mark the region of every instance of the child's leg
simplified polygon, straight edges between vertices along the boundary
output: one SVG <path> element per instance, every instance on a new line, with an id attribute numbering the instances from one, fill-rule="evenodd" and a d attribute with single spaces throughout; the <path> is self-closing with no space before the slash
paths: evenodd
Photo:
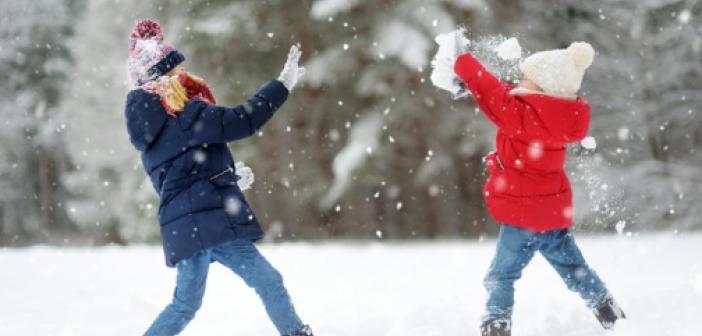
<path id="1" fill-rule="evenodd" d="M 165 336 L 176 335 L 182 331 L 185 327 L 193 318 L 196 312 L 201 306 L 205 288 L 210 261 L 211 261 L 209 251 L 201 251 L 189 258 L 181 261 L 176 265 L 177 269 L 177 283 L 172 302 L 162 311 L 145 334 L 145 336 Z"/>
<path id="2" fill-rule="evenodd" d="M 585 260 L 576 244 L 572 234 L 568 229 L 563 230 L 558 230 L 546 233 L 549 237 L 544 237 L 540 250 L 544 256 L 560 275 L 570 290 L 578 293 L 586 302 L 589 308 L 593 308 L 601 304 L 607 299 L 608 293 L 605 285 L 592 269 L 588 266 Z"/>
<path id="3" fill-rule="evenodd" d="M 252 241 L 248 240 L 237 240 L 217 246 L 213 250 L 213 258 L 232 270 L 244 280 L 249 287 L 254 288 L 261 299 L 271 320 L 282 335 L 289 335 L 299 331 L 303 328 L 303 324 L 295 311 L 294 307 L 285 287 L 281 275 L 260 253 Z"/>
<path id="4" fill-rule="evenodd" d="M 514 282 L 521 277 L 522 271 L 532 258 L 537 248 L 534 238 L 536 235 L 528 231 L 511 226 L 502 224 L 500 228 L 496 246 L 496 253 L 490 267 L 487 275 L 484 280 L 484 284 L 488 292 L 488 298 L 486 306 L 486 313 L 483 318 L 483 322 L 504 319 L 511 319 L 514 302 Z"/>

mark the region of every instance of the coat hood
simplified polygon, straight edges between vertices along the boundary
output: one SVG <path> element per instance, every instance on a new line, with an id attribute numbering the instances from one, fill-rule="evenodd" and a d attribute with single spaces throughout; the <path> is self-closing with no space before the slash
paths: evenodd
<path id="1" fill-rule="evenodd" d="M 582 140 L 588 133 L 590 117 L 590 106 L 587 101 L 579 97 L 571 98 L 560 97 L 546 94 L 532 93 L 515 93 L 513 96 L 533 108 L 537 116 L 546 129 L 555 140 L 567 143 L 572 143 Z"/>
<path id="2" fill-rule="evenodd" d="M 135 89 L 128 94 L 125 113 L 130 141 L 139 151 L 146 151 L 159 135 L 164 127 L 168 117 L 161 103 L 160 97 L 156 94 L 152 94 L 140 89 Z"/>

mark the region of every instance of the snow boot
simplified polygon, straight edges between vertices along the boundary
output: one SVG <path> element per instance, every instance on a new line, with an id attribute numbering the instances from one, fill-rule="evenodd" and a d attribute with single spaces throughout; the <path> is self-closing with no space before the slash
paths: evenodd
<path id="1" fill-rule="evenodd" d="M 307 324 L 300 329 L 286 336 L 314 336 L 311 329 Z"/>
<path id="2" fill-rule="evenodd" d="M 485 321 L 481 326 L 481 336 L 511 336 L 511 321 L 504 319 L 497 319 L 499 320 Z"/>
<path id="3" fill-rule="evenodd" d="M 595 316 L 601 324 L 604 329 L 610 330 L 614 328 L 615 322 L 619 319 L 625 319 L 626 316 L 622 309 L 617 305 L 613 298 L 610 297 L 605 300 L 605 302 L 593 309 Z"/>

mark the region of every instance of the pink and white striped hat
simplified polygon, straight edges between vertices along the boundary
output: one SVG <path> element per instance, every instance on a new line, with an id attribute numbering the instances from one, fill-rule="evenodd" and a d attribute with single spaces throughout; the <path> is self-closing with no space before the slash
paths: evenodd
<path id="1" fill-rule="evenodd" d="M 185 57 L 172 46 L 163 42 L 164 39 L 159 22 L 149 19 L 141 19 L 136 21 L 135 25 L 129 36 L 129 56 L 127 62 L 127 71 L 130 82 L 134 86 L 140 86 L 168 72 L 184 61 Z"/>

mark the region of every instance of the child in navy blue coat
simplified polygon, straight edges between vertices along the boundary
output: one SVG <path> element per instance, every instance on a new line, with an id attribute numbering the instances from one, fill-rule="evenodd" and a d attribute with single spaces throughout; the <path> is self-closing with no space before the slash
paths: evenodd
<path id="1" fill-rule="evenodd" d="M 171 46 L 164 43 L 159 23 L 149 20 L 139 20 L 130 36 L 128 75 L 134 87 L 128 94 L 125 114 L 129 136 L 133 145 L 141 154 L 142 164 L 161 200 L 158 214 L 166 262 L 168 266 L 177 268 L 177 283 L 172 302 L 162 311 L 144 335 L 177 335 L 190 322 L 201 305 L 210 263 L 216 261 L 229 268 L 254 289 L 260 297 L 270 318 L 281 335 L 299 336 L 312 335 L 311 329 L 302 323 L 296 312 L 279 273 L 259 252 L 253 243 L 264 235 L 237 182 L 240 178 L 233 158 L 227 146 L 227 142 L 245 138 L 256 133 L 284 102 L 304 71 L 298 64 L 301 53 L 296 46 L 292 47 L 280 78 L 266 84 L 244 104 L 232 108 L 217 106 L 213 95 L 203 80 L 186 72 L 182 63 L 186 58 Z"/>

